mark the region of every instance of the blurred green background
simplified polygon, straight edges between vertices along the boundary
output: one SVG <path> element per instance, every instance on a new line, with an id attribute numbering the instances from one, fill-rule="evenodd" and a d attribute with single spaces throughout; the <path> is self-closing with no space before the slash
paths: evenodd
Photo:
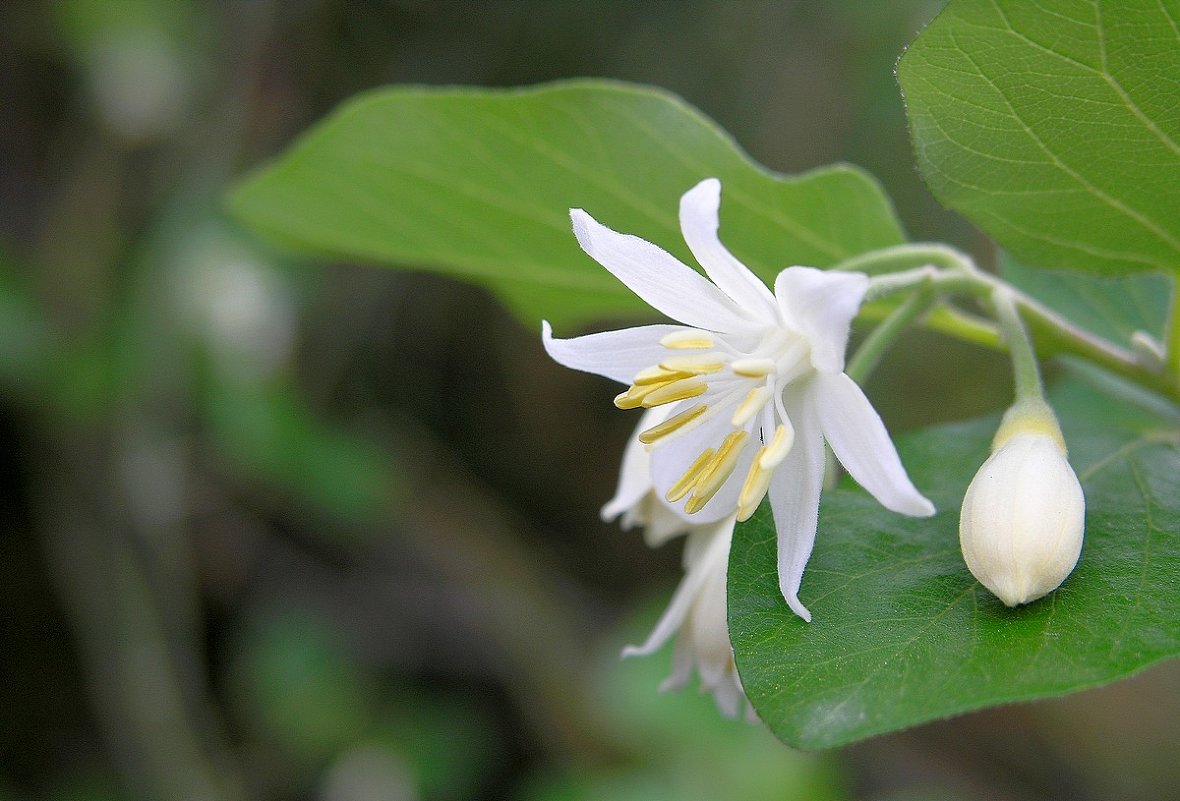
<path id="1" fill-rule="evenodd" d="M 1168 797 L 1180 783 L 1179 672 L 1167 665 L 1130 682 L 1067 699 L 985 712 L 819 755 L 791 752 L 760 728 L 718 718 L 708 697 L 655 693 L 671 656 L 619 662 L 621 645 L 642 640 L 680 576 L 677 546 L 649 552 L 638 535 L 599 522 L 633 418 L 614 412 L 608 383 L 549 363 L 538 341 L 481 290 L 437 277 L 349 264 L 318 265 L 269 249 L 222 214 L 226 188 L 349 95 L 389 83 L 517 85 L 588 74 L 651 83 L 676 91 L 732 132 L 758 162 L 788 173 L 847 159 L 880 176 L 913 238 L 946 240 L 989 260 L 987 241 L 932 201 L 915 173 L 892 65 L 939 4 L 930 0 L 794 2 L 468 2 L 311 0 L 198 2 L 73 0 L 0 6 L 0 390 L 0 799 L 649 799 L 1091 799 Z M 868 388 L 893 430 L 999 409 L 1007 394 L 1003 359 L 929 336 L 910 336 Z"/>

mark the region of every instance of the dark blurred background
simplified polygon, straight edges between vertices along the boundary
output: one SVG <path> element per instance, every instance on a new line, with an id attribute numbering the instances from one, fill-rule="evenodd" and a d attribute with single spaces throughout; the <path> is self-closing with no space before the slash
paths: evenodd
<path id="1" fill-rule="evenodd" d="M 892 65 L 940 4 L 931 0 L 796 2 L 440 2 L 65 0 L 0 5 L 0 638 L 0 799 L 520 799 L 1087 799 L 1175 797 L 1179 674 L 1169 666 L 1100 692 L 966 716 L 821 755 L 794 753 L 760 728 L 720 719 L 707 696 L 656 694 L 671 655 L 619 662 L 620 646 L 641 640 L 680 577 L 678 546 L 649 552 L 638 535 L 599 522 L 633 418 L 613 412 L 610 385 L 549 363 L 538 340 L 481 290 L 438 277 L 360 265 L 311 263 L 268 248 L 222 214 L 226 188 L 351 94 L 390 83 L 520 85 L 585 74 L 651 83 L 676 91 L 730 131 L 758 162 L 788 173 L 847 159 L 879 176 L 913 238 L 945 240 L 990 259 L 985 239 L 934 203 L 915 174 Z M 1003 359 L 929 336 L 911 335 L 868 387 L 893 431 L 999 409 L 1007 392 Z"/>

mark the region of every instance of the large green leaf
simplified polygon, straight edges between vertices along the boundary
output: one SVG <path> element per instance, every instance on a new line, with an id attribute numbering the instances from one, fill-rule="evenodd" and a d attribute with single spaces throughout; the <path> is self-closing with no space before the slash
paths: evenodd
<path id="1" fill-rule="evenodd" d="M 1162 341 L 1173 289 L 1173 280 L 1166 275 L 1146 273 L 1119 277 L 1092 276 L 1068 271 L 1033 268 L 1022 265 L 1005 253 L 1000 256 L 1000 273 L 1005 280 L 1053 309 L 1078 326 L 1111 342 L 1125 347 L 1132 346 L 1132 337 L 1138 332 L 1146 333 L 1157 341 Z"/>
<path id="2" fill-rule="evenodd" d="M 801 598 L 815 616 L 810 625 L 792 615 L 779 595 L 775 573 L 775 538 L 767 508 L 737 530 L 731 558 L 729 596 L 731 634 L 744 687 L 765 722 L 786 742 L 805 748 L 825 748 L 985 706 L 1062 694 L 1110 682 L 1180 653 L 1180 447 L 1180 429 L 1174 408 L 1163 415 L 1114 401 L 1088 384 L 1074 378 L 1052 396 L 1087 497 L 1086 541 L 1078 568 L 1054 594 L 1026 606 L 1009 610 L 973 579 L 959 554 L 957 529 L 960 503 L 973 473 L 986 457 L 996 417 L 927 430 L 904 439 L 898 447 L 914 481 L 936 503 L 939 513 L 931 519 L 912 519 L 886 512 L 862 490 L 847 483 L 823 497 L 816 547 L 802 584 Z"/>
<path id="3" fill-rule="evenodd" d="M 686 260 L 689 256 L 677 228 L 678 197 L 701 179 L 715 175 L 723 181 L 722 236 L 736 255 L 767 279 L 789 264 L 826 266 L 863 251 L 903 241 L 890 205 L 873 178 L 850 166 L 836 166 L 789 179 L 756 166 L 716 125 L 677 98 L 657 90 L 603 82 L 578 81 L 522 90 L 396 88 L 374 92 L 351 102 L 304 136 L 273 164 L 246 181 L 231 197 L 232 210 L 249 225 L 287 244 L 323 254 L 452 273 L 490 285 L 530 323 L 541 318 L 572 322 L 645 308 L 628 290 L 581 252 L 571 232 L 567 209 L 580 206 L 612 228 L 648 238 Z"/>
<path id="4" fill-rule="evenodd" d="M 1180 271 L 1180 2 L 1176 0 L 1075 0 L 1036 4 L 1021 0 L 952 0 L 902 57 L 898 68 L 920 169 L 939 200 L 972 219 L 1025 263 L 1114 274 L 1147 269 Z"/>

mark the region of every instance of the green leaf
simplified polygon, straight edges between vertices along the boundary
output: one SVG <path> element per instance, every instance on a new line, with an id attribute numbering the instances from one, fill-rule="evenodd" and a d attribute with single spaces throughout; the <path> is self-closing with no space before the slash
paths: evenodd
<path id="1" fill-rule="evenodd" d="M 1177 591 L 1180 561 L 1180 415 L 1172 408 L 1166 418 L 1113 400 L 1090 385 L 1074 378 L 1052 394 L 1087 500 L 1086 542 L 1077 569 L 1055 593 L 1026 606 L 1010 610 L 974 580 L 963 563 L 958 546 L 958 514 L 965 488 L 986 455 L 998 421 L 993 417 L 927 430 L 899 441 L 899 450 L 914 481 L 936 504 L 940 512 L 931 519 L 906 518 L 886 511 L 862 490 L 847 482 L 823 498 L 816 545 L 800 594 L 815 618 L 809 625 L 789 612 L 779 593 L 775 569 L 775 536 L 767 508 L 736 530 L 729 575 L 729 621 L 738 666 L 746 692 L 764 721 L 786 742 L 803 748 L 826 748 L 986 706 L 1063 694 L 1113 681 L 1180 654 L 1180 595 Z"/>
<path id="2" fill-rule="evenodd" d="M 1115 4 L 1091 0 L 1047 4 L 1010 0 L 952 0 L 902 57 L 898 68 L 920 169 L 939 200 L 970 218 L 1026 264 L 1116 274 L 1141 270 L 1180 271 L 1180 4 L 1175 0 L 1128 0 Z"/>
<path id="3" fill-rule="evenodd" d="M 607 226 L 654 241 L 686 261 L 690 258 L 677 227 L 678 198 L 702 178 L 717 176 L 723 181 L 722 236 L 735 254 L 766 279 L 792 263 L 824 267 L 863 251 L 899 243 L 904 239 L 889 202 L 873 179 L 854 167 L 837 166 L 791 178 L 773 174 L 753 163 L 721 129 L 679 99 L 659 90 L 597 81 L 578 81 L 520 90 L 393 88 L 356 98 L 304 136 L 281 159 L 243 183 L 231 197 L 232 212 L 256 230 L 290 246 L 321 254 L 449 273 L 488 285 L 530 324 L 544 316 L 559 324 L 646 309 L 627 289 L 581 251 L 572 234 L 567 210 L 582 207 Z"/>
<path id="4" fill-rule="evenodd" d="M 1025 267 L 1005 253 L 1000 256 L 1000 273 L 1005 280 L 1064 316 L 1076 325 L 1116 344 L 1129 347 L 1136 332 L 1145 332 L 1158 342 L 1162 341 L 1173 289 L 1173 281 L 1165 275 L 1147 273 L 1113 278 L 1085 275 L 1072 272 Z"/>

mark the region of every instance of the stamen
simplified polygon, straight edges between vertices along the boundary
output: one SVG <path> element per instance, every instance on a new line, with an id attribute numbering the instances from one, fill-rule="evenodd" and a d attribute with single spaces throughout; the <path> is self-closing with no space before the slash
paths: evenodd
<path id="1" fill-rule="evenodd" d="M 714 452 L 713 448 L 706 448 L 688 469 L 668 490 L 665 497 L 668 503 L 676 503 L 691 491 L 696 484 L 702 473 L 710 465 Z"/>
<path id="2" fill-rule="evenodd" d="M 632 386 L 627 390 L 619 394 L 614 398 L 613 402 L 616 407 L 623 410 L 638 408 L 642 405 L 642 396 L 647 393 L 636 394 L 636 387 Z"/>
<path id="3" fill-rule="evenodd" d="M 750 391 L 735 411 L 731 421 L 735 427 L 744 426 L 765 404 L 769 391 L 764 387 L 756 387 Z"/>
<path id="4" fill-rule="evenodd" d="M 632 409 L 645 405 L 645 399 L 651 394 L 657 390 L 688 378 L 695 377 L 690 373 L 661 371 L 657 379 L 651 380 L 646 370 L 639 374 L 635 383 L 626 391 L 616 396 L 614 403 L 619 409 Z M 650 368 L 655 370 L 660 368 Z"/>
<path id="5" fill-rule="evenodd" d="M 660 362 L 659 367 L 669 372 L 681 372 L 693 374 L 705 374 L 717 372 L 725 366 L 725 361 L 721 354 L 715 353 L 705 353 L 676 357 L 672 357 Z"/>
<path id="6" fill-rule="evenodd" d="M 672 434 L 703 415 L 709 407 L 705 404 L 700 404 L 692 408 L 676 414 L 663 422 L 652 427 L 640 433 L 638 439 L 645 444 L 652 444 L 659 440 Z"/>
<path id="7" fill-rule="evenodd" d="M 641 402 L 645 408 L 650 408 L 681 400 L 696 397 L 707 391 L 708 385 L 697 376 L 679 379 L 664 384 L 653 385 L 652 389 L 646 393 Z"/>
<path id="8" fill-rule="evenodd" d="M 713 336 L 707 332 L 694 329 L 682 329 L 669 334 L 660 339 L 660 344 L 669 349 L 711 349 L 714 344 Z"/>
<path id="9" fill-rule="evenodd" d="M 767 358 L 745 358 L 732 361 L 730 367 L 735 374 L 743 377 L 756 378 L 764 377 L 775 370 L 776 364 L 774 360 Z"/>
<path id="10" fill-rule="evenodd" d="M 767 492 L 773 471 L 763 468 L 760 461 L 767 448 L 763 447 L 753 461 L 738 498 L 738 511 L 737 518 L 739 522 L 744 522 L 753 514 L 761 503 Z"/>
<path id="11" fill-rule="evenodd" d="M 781 463 L 787 456 L 793 444 L 794 430 L 787 422 L 776 427 L 774 436 L 759 455 L 758 462 L 764 470 L 771 471 Z"/>
<path id="12" fill-rule="evenodd" d="M 726 437 L 721 446 L 711 460 L 706 470 L 701 476 L 685 506 L 685 513 L 693 514 L 705 506 L 714 496 L 733 472 L 746 440 L 749 435 L 747 431 L 734 431 Z"/>
<path id="13" fill-rule="evenodd" d="M 690 376 L 693 373 L 685 372 L 680 372 L 666 369 L 659 365 L 644 369 L 635 375 L 632 383 L 637 386 L 666 382 L 671 380 Z"/>

